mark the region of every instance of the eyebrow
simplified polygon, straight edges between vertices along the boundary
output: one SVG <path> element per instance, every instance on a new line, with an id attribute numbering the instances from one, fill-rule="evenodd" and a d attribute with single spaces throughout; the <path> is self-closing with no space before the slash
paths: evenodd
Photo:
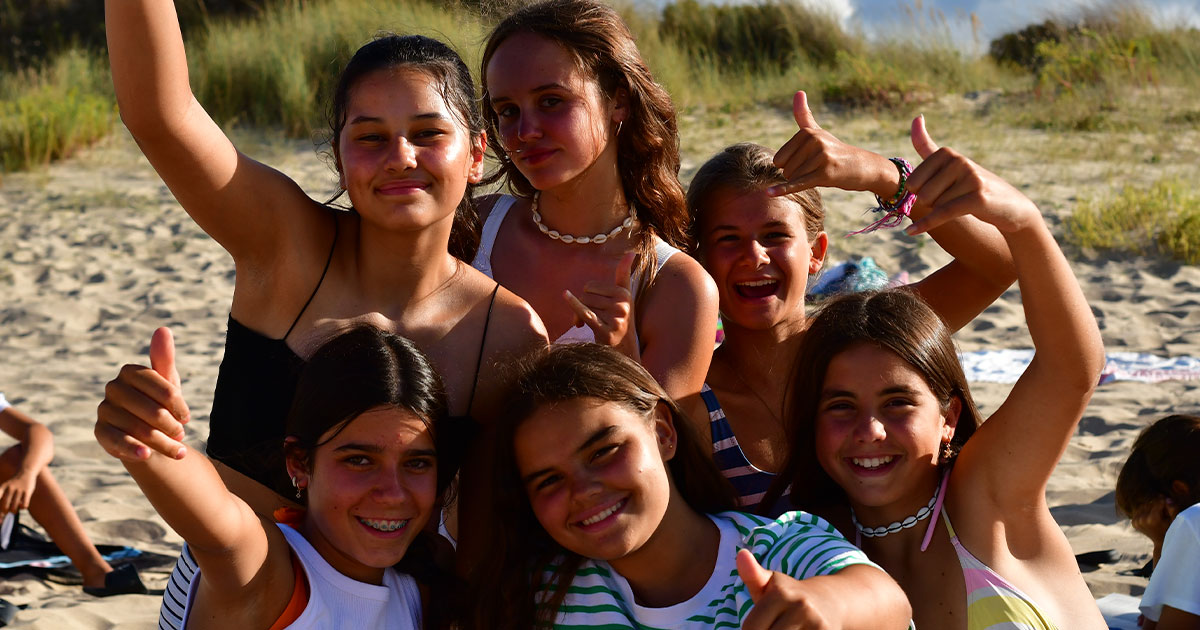
<path id="1" fill-rule="evenodd" d="M 594 433 L 575 450 L 575 455 L 585 451 L 597 442 L 601 441 L 617 431 L 618 427 L 614 424 L 600 429 Z M 529 483 L 539 477 L 551 472 L 553 468 L 544 468 L 524 476 L 521 480 L 525 483 Z"/>
<path id="2" fill-rule="evenodd" d="M 552 89 L 567 89 L 566 87 L 555 82 L 548 83 L 538 86 L 532 89 L 531 92 L 539 92 Z M 494 104 L 500 102 L 504 102 L 512 100 L 511 97 L 503 96 L 493 97 L 489 100 Z"/>
<path id="3" fill-rule="evenodd" d="M 383 118 L 375 116 L 360 115 L 345 123 L 347 127 L 357 124 L 368 123 L 379 123 L 383 122 Z M 426 112 L 411 117 L 411 119 L 416 120 L 432 119 L 439 120 L 449 120 L 449 118 L 440 112 Z"/>
<path id="4" fill-rule="evenodd" d="M 365 452 L 373 454 L 377 454 L 382 453 L 385 449 L 381 446 L 377 444 L 355 443 L 349 443 L 338 446 L 334 450 L 335 453 L 346 452 Z M 404 455 L 411 457 L 437 457 L 436 450 L 432 449 L 415 448 L 405 450 Z"/>
<path id="5" fill-rule="evenodd" d="M 907 386 L 901 385 L 897 385 L 885 388 L 879 391 L 879 395 L 900 394 L 915 395 L 917 391 Z M 846 390 L 841 390 L 827 389 L 822 391 L 821 400 L 839 397 L 858 398 L 853 392 Z"/>
<path id="6" fill-rule="evenodd" d="M 710 228 L 709 232 L 713 232 L 725 230 L 732 231 L 740 230 L 740 226 L 728 225 L 718 225 Z M 785 221 L 777 220 L 776 221 L 772 221 L 762 225 L 761 228 L 787 227 L 788 225 Z"/>

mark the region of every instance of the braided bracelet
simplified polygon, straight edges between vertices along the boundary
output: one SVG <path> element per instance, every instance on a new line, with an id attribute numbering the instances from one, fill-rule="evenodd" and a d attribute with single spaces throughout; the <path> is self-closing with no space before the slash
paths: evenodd
<path id="1" fill-rule="evenodd" d="M 898 191 L 890 200 L 886 201 L 876 194 L 877 207 L 868 209 L 872 212 L 885 212 L 884 216 L 864 228 L 849 233 L 848 235 L 854 235 L 872 232 L 882 228 L 893 228 L 898 226 L 902 223 L 904 218 L 909 216 L 917 196 L 906 188 L 906 183 L 913 170 L 912 166 L 906 159 L 894 157 L 888 160 L 897 166 L 900 178 Z"/>

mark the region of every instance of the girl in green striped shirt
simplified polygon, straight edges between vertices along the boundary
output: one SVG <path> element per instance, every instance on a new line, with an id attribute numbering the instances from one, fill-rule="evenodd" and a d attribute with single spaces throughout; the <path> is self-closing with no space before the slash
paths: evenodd
<path id="1" fill-rule="evenodd" d="M 494 470 L 489 558 L 470 573 L 468 627 L 528 630 L 532 628 L 748 628 L 905 628 L 911 612 L 899 586 L 821 519 L 802 512 L 790 512 L 775 520 L 730 511 L 735 504 L 731 489 L 677 407 L 640 365 L 609 348 L 592 344 L 556 346 L 526 363 L 519 373 L 503 420 L 495 425 L 491 441 Z"/>

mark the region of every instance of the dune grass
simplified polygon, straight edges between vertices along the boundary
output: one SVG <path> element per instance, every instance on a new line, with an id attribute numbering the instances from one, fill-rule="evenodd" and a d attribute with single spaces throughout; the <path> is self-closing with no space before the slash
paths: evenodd
<path id="1" fill-rule="evenodd" d="M 67 156 L 109 133 L 115 116 L 115 106 L 105 61 L 93 54 L 76 49 L 62 54 L 44 68 L 21 71 L 13 74 L 0 74 L 0 165 L 4 171 L 14 171 L 48 163 Z"/>
<path id="2" fill-rule="evenodd" d="M 1200 193 L 1180 179 L 1162 179 L 1147 187 L 1125 186 L 1109 199 L 1083 199 L 1066 222 L 1068 241 L 1082 248 L 1129 252 L 1141 255 L 1160 254 L 1191 264 L 1200 264 Z"/>

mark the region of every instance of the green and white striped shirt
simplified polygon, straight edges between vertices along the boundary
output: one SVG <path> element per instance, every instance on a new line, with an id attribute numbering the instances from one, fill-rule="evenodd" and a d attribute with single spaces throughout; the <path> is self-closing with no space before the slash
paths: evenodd
<path id="1" fill-rule="evenodd" d="M 736 569 L 736 554 L 742 548 L 749 549 L 764 568 L 800 579 L 835 573 L 848 566 L 861 563 L 874 566 L 860 550 L 847 541 L 830 525 L 819 517 L 802 512 L 787 512 L 775 520 L 738 512 L 724 512 L 709 516 L 720 529 L 720 550 L 710 578 L 698 593 L 686 601 L 664 608 L 648 608 L 637 604 L 627 581 L 603 561 L 589 560 L 582 564 L 557 615 L 555 626 L 557 630 L 603 629 L 608 630 L 688 630 L 738 628 L 754 604 Z"/>

